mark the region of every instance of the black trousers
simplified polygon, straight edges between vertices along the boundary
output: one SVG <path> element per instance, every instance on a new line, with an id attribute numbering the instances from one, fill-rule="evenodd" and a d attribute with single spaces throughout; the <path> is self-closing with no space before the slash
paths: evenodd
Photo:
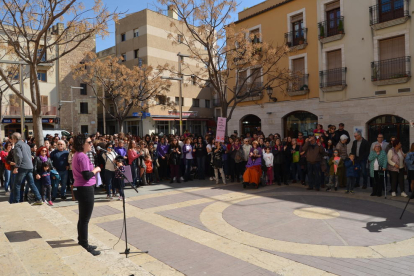
<path id="1" fill-rule="evenodd" d="M 273 168 L 274 170 L 274 178 L 277 183 L 277 184 L 281 184 L 284 178 L 284 164 L 274 164 Z"/>
<path id="2" fill-rule="evenodd" d="M 79 217 L 77 226 L 78 234 L 78 238 L 79 244 L 85 248 L 88 246 L 88 226 L 92 213 L 94 205 L 94 186 L 77 187 L 77 196 L 79 204 Z"/>
<path id="3" fill-rule="evenodd" d="M 371 182 L 373 189 L 372 188 L 372 193 L 377 196 L 382 196 L 382 191 L 384 188 L 384 173 L 386 172 L 381 172 L 381 176 L 380 174 L 380 171 L 374 171 L 374 178 L 371 178 Z"/>
<path id="4" fill-rule="evenodd" d="M 159 158 L 159 163 L 160 165 L 159 170 L 159 174 L 160 178 L 164 178 L 164 179 L 168 178 L 168 170 L 167 166 L 168 167 L 167 159 L 165 156 L 165 159 Z"/>
<path id="5" fill-rule="evenodd" d="M 398 172 L 392 171 L 390 171 L 391 178 L 392 190 L 393 192 L 397 192 L 397 184 L 399 187 L 401 192 L 405 191 L 404 190 L 404 169 L 399 169 L 399 171 Z"/>

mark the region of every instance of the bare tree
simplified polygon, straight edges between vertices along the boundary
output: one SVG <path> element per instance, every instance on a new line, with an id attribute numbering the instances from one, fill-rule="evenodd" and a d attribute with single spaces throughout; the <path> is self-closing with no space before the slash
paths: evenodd
<path id="1" fill-rule="evenodd" d="M 163 70 L 155 69 L 151 66 L 144 65 L 140 67 L 134 66 L 131 70 L 122 63 L 122 57 L 114 57 L 103 60 L 100 60 L 95 53 L 86 53 L 85 62 L 72 68 L 74 72 L 74 78 L 79 79 L 90 87 L 104 108 L 104 112 L 110 110 L 107 106 L 113 104 L 113 113 L 109 113 L 111 117 L 115 119 L 120 127 L 120 132 L 123 132 L 123 123 L 133 107 L 140 106 L 141 110 L 145 110 L 156 102 L 166 106 L 171 104 L 167 99 L 166 94 L 171 84 L 169 80 L 164 80 L 161 78 L 163 74 Z"/>
<path id="2" fill-rule="evenodd" d="M 1 58 L 13 55 L 15 59 L 27 64 L 25 71 L 28 72 L 30 96 L 22 95 L 8 77 L 8 66 L 3 64 L 0 68 L 0 79 L 5 82 L 9 89 L 25 102 L 31 109 L 33 117 L 34 134 L 36 139 L 36 143 L 40 144 L 43 140 L 42 113 L 38 75 L 39 66 L 43 64 L 50 64 L 62 57 L 71 53 L 81 45 L 97 35 L 104 36 L 108 34 L 107 25 L 109 20 L 117 20 L 118 14 L 109 12 L 107 8 L 103 5 L 101 0 L 95 0 L 92 8 L 86 9 L 80 0 L 0 0 L 0 48 Z M 52 26 L 64 20 L 67 25 L 59 24 L 59 32 L 52 31 Z M 11 48 L 11 52 L 4 51 Z"/>
<path id="3" fill-rule="evenodd" d="M 198 63 L 197 70 L 187 64 L 183 64 L 186 68 L 187 76 L 196 80 L 200 83 L 206 83 L 212 87 L 221 105 L 223 116 L 227 117 L 227 122 L 231 119 L 234 110 L 238 104 L 246 100 L 259 101 L 263 98 L 264 91 L 269 87 L 283 91 L 287 84 L 295 80 L 288 69 L 279 67 L 280 61 L 287 56 L 288 48 L 284 45 L 272 45 L 263 41 L 259 30 L 250 31 L 242 29 L 236 31 L 235 24 L 231 22 L 231 13 L 235 12 L 237 4 L 235 0 L 157 0 L 163 5 L 168 5 L 169 9 L 176 13 L 178 20 L 171 20 L 171 24 L 175 32 L 168 34 L 173 43 L 185 45 L 190 53 L 190 57 Z M 174 71 L 174 67 L 170 67 L 170 71 Z"/>

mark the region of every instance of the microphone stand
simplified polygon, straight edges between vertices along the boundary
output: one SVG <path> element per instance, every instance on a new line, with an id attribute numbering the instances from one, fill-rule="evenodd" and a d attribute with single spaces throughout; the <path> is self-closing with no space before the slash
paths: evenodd
<path id="1" fill-rule="evenodd" d="M 119 253 L 121 254 L 125 254 L 126 256 L 127 259 L 128 257 L 128 255 L 132 253 L 137 254 L 145 254 L 150 252 L 148 251 L 130 252 L 130 248 L 128 246 L 127 230 L 126 215 L 125 195 L 125 191 L 122 202 L 123 200 L 123 217 L 124 215 L 123 221 L 125 232 L 125 251 Z M 108 159 L 109 159 L 114 166 L 115 167 L 115 171 L 117 171 L 122 175 L 124 179 L 126 179 L 130 186 L 138 193 L 138 192 L 137 188 L 133 185 L 132 184 L 122 171 L 119 170 L 119 169 L 114 162 L 114 161 L 109 158 L 108 157 L 108 152 L 105 150 L 100 149 L 105 153 L 106 157 L 106 163 Z"/>

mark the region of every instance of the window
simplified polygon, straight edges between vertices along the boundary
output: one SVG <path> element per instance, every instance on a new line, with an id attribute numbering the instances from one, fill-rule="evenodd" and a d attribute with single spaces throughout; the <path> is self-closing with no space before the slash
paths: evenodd
<path id="1" fill-rule="evenodd" d="M 167 97 L 164 95 L 159 95 L 157 96 L 158 102 L 158 104 L 163 105 L 165 105 L 167 102 Z"/>
<path id="2" fill-rule="evenodd" d="M 88 127 L 90 126 L 86 125 L 81 125 L 81 133 L 84 134 L 88 133 Z"/>
<path id="3" fill-rule="evenodd" d="M 126 34 L 124 33 L 122 34 L 121 35 L 121 40 L 122 42 L 126 40 Z"/>
<path id="4" fill-rule="evenodd" d="M 183 43 L 184 41 L 183 35 L 179 34 L 177 36 L 177 40 L 179 43 Z"/>
<path id="5" fill-rule="evenodd" d="M 411 71 L 407 68 L 410 68 L 409 59 L 405 55 L 405 35 L 402 36 L 394 37 L 382 40 L 379 41 L 379 61 L 373 63 L 372 67 L 373 69 L 373 80 L 385 80 L 405 77 L 409 77 Z"/>
<path id="6" fill-rule="evenodd" d="M 305 75 L 305 58 L 298 58 L 292 60 L 292 72 L 294 75 L 295 80 L 290 87 L 293 91 L 302 90 L 306 87 L 303 86 L 306 84 Z"/>
<path id="7" fill-rule="evenodd" d="M 205 106 L 206 108 L 210 108 L 210 100 L 205 100 Z"/>
<path id="8" fill-rule="evenodd" d="M 37 55 L 41 62 L 45 62 L 47 58 L 46 53 L 45 51 L 43 54 L 42 56 L 42 54 L 43 48 L 39 48 L 37 51 Z"/>
<path id="9" fill-rule="evenodd" d="M 82 87 L 82 89 L 80 89 L 80 95 L 87 95 L 87 84 L 83 83 L 82 84 L 81 82 L 80 87 Z"/>
<path id="10" fill-rule="evenodd" d="M 328 86 L 342 85 L 342 69 L 341 71 L 342 63 L 342 51 L 340 50 L 336 50 L 328 52 L 327 53 L 327 82 Z"/>
<path id="11" fill-rule="evenodd" d="M 42 71 L 39 70 L 37 74 L 38 80 L 42 81 L 43 82 L 47 82 L 47 72 L 42 70 Z"/>
<path id="12" fill-rule="evenodd" d="M 399 18 L 404 17 L 404 1 L 402 0 L 378 0 L 379 6 L 379 20 L 380 22 L 384 22 Z"/>
<path id="13" fill-rule="evenodd" d="M 81 102 L 80 105 L 80 114 L 88 114 L 88 103 L 86 102 Z"/>
<path id="14" fill-rule="evenodd" d="M 192 107 L 199 107 L 199 99 L 193 99 Z"/>
<path id="15" fill-rule="evenodd" d="M 139 37 L 139 31 L 140 30 L 136 29 L 134 31 L 134 37 Z"/>
<path id="16" fill-rule="evenodd" d="M 253 44 L 258 43 L 262 42 L 261 41 L 260 36 L 260 31 L 258 27 L 257 29 L 255 29 L 251 31 L 250 30 L 250 35 L 251 41 Z"/>
<path id="17" fill-rule="evenodd" d="M 41 95 L 40 97 L 41 101 L 41 106 L 48 106 L 48 96 Z"/>
<path id="18" fill-rule="evenodd" d="M 135 49 L 137 50 L 134 50 L 134 59 L 137 59 L 139 56 L 139 49 Z"/>
<path id="19" fill-rule="evenodd" d="M 195 75 L 192 75 L 191 78 L 192 85 L 196 85 L 197 84 L 197 80 Z"/>
<path id="20" fill-rule="evenodd" d="M 157 133 L 159 134 L 161 133 L 165 134 L 169 133 L 169 121 L 156 121 L 156 125 Z"/>
<path id="21" fill-rule="evenodd" d="M 126 54 L 124 53 L 121 54 L 122 60 L 122 62 L 125 62 L 126 60 Z"/>
<path id="22" fill-rule="evenodd" d="M 179 97 L 175 97 L 175 103 L 178 107 L 179 105 Z M 184 99 L 182 99 L 182 106 L 184 106 Z"/>
<path id="23" fill-rule="evenodd" d="M 287 115 L 283 118 L 284 126 L 284 137 L 298 137 L 298 133 L 302 131 L 304 138 L 310 136 L 308 135 L 313 134 L 313 130 L 317 128 L 316 127 L 318 123 L 318 117 L 311 113 L 303 111 L 296 111 Z"/>
<path id="24" fill-rule="evenodd" d="M 301 13 L 297 15 L 291 17 L 292 31 L 293 41 L 293 46 L 300 45 L 298 44 L 303 44 L 304 38 L 303 14 Z"/>
<path id="25" fill-rule="evenodd" d="M 84 63 L 83 61 L 79 63 L 82 65 L 84 65 L 84 69 L 86 70 L 87 68 L 87 64 L 86 66 L 85 61 Z"/>
<path id="26" fill-rule="evenodd" d="M 341 30 L 343 33 L 343 23 L 341 17 L 340 5 L 340 1 L 335 1 L 326 5 L 326 10 L 327 26 L 326 24 L 327 30 L 326 30 L 328 38 L 330 36 L 337 35 Z"/>

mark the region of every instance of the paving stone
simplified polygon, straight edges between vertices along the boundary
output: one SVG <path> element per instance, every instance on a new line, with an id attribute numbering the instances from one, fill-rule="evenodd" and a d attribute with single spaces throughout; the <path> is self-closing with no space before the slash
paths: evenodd
<path id="1" fill-rule="evenodd" d="M 93 212 L 91 218 L 103 217 L 105 216 L 117 214 L 121 213 L 123 212 L 119 210 L 109 206 L 104 205 L 106 206 L 100 206 L 94 207 Z M 74 213 L 79 214 L 79 210 L 77 209 L 73 210 Z"/>
<path id="2" fill-rule="evenodd" d="M 264 273 L 268 271 L 242 261 L 236 258 L 217 251 L 211 248 L 189 240 L 153 225 L 140 220 L 136 218 L 129 218 L 128 223 L 132 222 L 136 223 L 143 232 L 156 234 L 150 239 L 144 234 L 140 234 L 133 231 L 128 232 L 130 237 L 129 242 L 135 247 L 149 250 L 149 254 L 186 275 L 236 275 L 232 272 L 243 266 L 247 269 L 251 269 L 260 273 Z M 99 226 L 108 231 L 107 229 L 113 229 L 113 225 L 119 226 L 117 230 L 110 232 L 118 237 L 122 227 L 122 221 L 112 221 L 98 224 Z M 180 257 L 184 261 L 178 262 L 170 261 Z M 200 258 L 200 255 L 205 256 L 204 258 Z M 158 244 L 153 242 L 158 240 Z"/>

